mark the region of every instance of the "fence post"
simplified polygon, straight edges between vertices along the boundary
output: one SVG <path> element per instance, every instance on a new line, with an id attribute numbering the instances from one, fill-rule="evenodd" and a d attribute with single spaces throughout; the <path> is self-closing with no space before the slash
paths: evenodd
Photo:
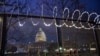
<path id="1" fill-rule="evenodd" d="M 98 53 L 98 56 L 100 56 L 100 49 L 99 40 L 98 36 L 97 29 L 94 29 L 98 27 L 97 26 L 96 24 L 95 28 L 93 28 L 94 35 L 96 42 L 97 49 Z"/>
<path id="2" fill-rule="evenodd" d="M 62 40 L 61 36 L 62 38 L 61 33 L 61 27 L 57 27 L 57 29 L 58 41 L 59 47 L 58 45 L 59 48 L 62 47 Z M 56 20 L 56 22 L 59 26 L 60 23 L 60 20 Z M 62 50 L 59 50 L 59 54 L 61 56 L 62 56 L 62 53 L 60 53 Z"/>
<path id="3" fill-rule="evenodd" d="M 2 56 L 6 56 L 4 55 L 5 49 L 5 48 L 7 40 L 7 16 L 5 12 L 5 0 L 4 1 L 3 7 L 4 5 L 3 9 L 3 13 L 4 13 L 1 17 L 3 18 L 2 27 L 2 38 L 1 41 L 2 39 L 1 46 L 1 51 L 0 55 Z"/>

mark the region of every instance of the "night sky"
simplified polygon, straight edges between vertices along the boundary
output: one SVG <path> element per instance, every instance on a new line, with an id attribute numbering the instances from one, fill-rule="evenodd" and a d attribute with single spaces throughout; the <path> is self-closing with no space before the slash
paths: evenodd
<path id="1" fill-rule="evenodd" d="M 29 18 L 27 19 L 26 19 L 22 21 L 21 22 L 21 23 L 25 22 L 24 26 L 22 27 L 19 26 L 18 23 L 16 23 L 12 26 L 9 28 L 7 36 L 8 43 L 12 43 L 13 44 L 18 43 L 18 44 L 22 43 L 26 43 L 31 42 L 33 43 L 35 39 L 36 33 L 37 33 L 39 28 L 42 28 L 44 32 L 45 32 L 47 37 L 47 41 L 49 41 L 49 42 L 53 40 L 53 41 L 57 41 L 57 33 L 56 28 L 54 24 L 49 27 L 44 26 L 43 21 L 40 19 L 32 18 L 34 22 L 38 22 L 40 23 L 36 26 L 33 26 L 32 23 L 31 19 Z M 73 28 L 63 28 L 63 32 L 62 36 L 66 41 L 69 37 L 70 40 L 74 40 L 80 44 L 80 43 L 84 43 L 83 44 L 88 42 L 89 39 L 90 41 L 89 43 L 94 41 L 94 37 L 93 32 L 92 30 L 87 30 L 81 29 L 81 30 Z M 83 6 L 84 5 L 85 7 L 83 11 L 88 11 L 89 13 L 94 12 L 98 12 L 96 13 L 100 14 L 100 6 L 99 8 L 100 4 L 99 6 L 100 1 L 98 0 L 80 0 L 80 4 L 81 2 Z M 28 7 L 27 6 L 23 11 L 25 14 L 27 10 L 27 8 L 31 7 L 29 8 L 31 8 L 32 11 L 33 9 L 32 14 L 35 15 L 42 15 L 40 14 L 41 12 L 41 6 L 40 7 L 37 3 L 39 2 L 41 4 L 41 0 L 33 0 L 30 2 L 29 0 L 29 7 Z M 48 23 L 52 22 L 52 20 L 46 20 L 47 24 Z M 26 1 L 24 0 L 19 0 L 23 3 Z M 12 13 L 18 13 L 18 11 L 16 10 Z M 15 19 L 11 21 L 13 21 L 17 20 L 17 18 L 13 18 Z M 44 13 L 46 16 L 45 10 Z M 24 17 L 22 18 L 26 18 L 28 17 Z M 8 21 L 9 23 L 9 19 L 8 17 Z M 9 7 L 6 8 L 9 9 Z M 51 13 L 50 17 L 52 15 Z M 11 3 L 10 1 L 9 3 Z M 51 1 L 50 3 L 52 3 Z M 22 19 L 21 17 L 20 19 Z"/>

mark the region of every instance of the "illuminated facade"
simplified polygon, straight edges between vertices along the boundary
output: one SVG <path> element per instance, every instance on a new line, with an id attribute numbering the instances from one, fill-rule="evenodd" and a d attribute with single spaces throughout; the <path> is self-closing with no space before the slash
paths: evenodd
<path id="1" fill-rule="evenodd" d="M 41 29 L 43 28 L 39 28 L 39 30 L 36 35 L 35 42 L 45 42 L 46 40 L 46 36 L 43 30 Z"/>
<path id="2" fill-rule="evenodd" d="M 39 28 L 39 30 L 36 35 L 35 40 L 35 42 L 28 45 L 28 47 L 29 51 L 34 52 L 39 51 L 43 51 L 43 49 L 47 48 L 47 45 L 48 47 L 46 40 L 47 42 L 46 37 L 46 35 L 44 31 L 43 32 L 42 28 Z"/>
<path id="3" fill-rule="evenodd" d="M 46 38 L 47 39 L 45 32 L 41 29 L 43 28 L 39 28 L 39 30 L 36 35 L 35 40 L 35 42 L 34 43 L 30 43 L 28 46 L 28 51 L 33 52 L 38 52 L 36 51 L 41 52 L 43 52 L 43 50 L 48 49 L 49 52 L 56 52 L 54 51 L 58 48 L 58 44 L 59 43 L 55 42 L 50 41 L 52 42 L 47 42 Z M 66 41 L 63 43 L 65 48 L 67 49 L 71 48 L 75 48 L 76 44 L 74 43 L 72 43 L 74 42 L 69 40 L 67 41 Z M 70 44 L 69 45 L 69 43 L 70 43 Z"/>

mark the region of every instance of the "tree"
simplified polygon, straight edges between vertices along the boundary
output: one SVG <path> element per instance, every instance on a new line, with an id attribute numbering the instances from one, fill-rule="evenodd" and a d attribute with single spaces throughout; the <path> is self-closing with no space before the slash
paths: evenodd
<path id="1" fill-rule="evenodd" d="M 76 9 L 78 9 L 83 10 L 84 8 L 83 4 L 80 3 L 80 0 L 42 0 L 44 1 L 37 0 L 38 7 L 42 7 L 40 6 L 43 5 L 44 7 L 44 12 L 45 10 L 44 14 L 47 15 L 48 13 L 49 16 L 52 15 L 53 9 L 56 5 L 57 7 L 58 13 L 57 11 L 58 17 L 61 16 L 62 16 L 62 12 L 64 11 L 64 8 L 68 7 L 70 9 L 70 13 L 71 13 Z M 40 13 L 41 13 L 41 12 L 40 11 Z M 39 9 L 40 9 L 40 8 L 39 8 Z"/>
<path id="2" fill-rule="evenodd" d="M 4 12 L 4 7 L 5 9 L 5 10 L 6 13 L 10 13 L 15 14 L 13 13 L 18 14 L 20 13 L 21 14 L 27 14 L 28 6 L 29 3 L 30 5 L 31 0 L 30 1 L 26 0 L 20 1 L 22 0 L 0 0 L 0 12 Z M 7 17 L 7 30 L 8 34 L 11 30 L 9 30 L 13 28 L 15 31 L 13 32 L 21 33 L 23 33 L 16 28 L 19 28 L 15 26 L 16 24 L 17 22 L 18 24 L 18 19 L 16 18 L 12 18 L 12 14 L 10 17 Z M 26 19 L 28 18 L 24 17 L 20 18 L 18 17 L 20 20 L 21 21 L 25 20 Z M 13 38 L 13 36 L 15 34 L 17 33 L 13 33 L 11 33 L 13 34 L 9 34 L 12 35 L 12 37 L 7 38 L 9 39 Z M 33 9 L 29 10 L 32 11 L 33 11 Z M 14 38 L 15 40 L 17 39 L 15 38 Z M 24 2 L 23 3 L 23 1 L 24 1 Z M 4 6 L 5 4 L 5 7 Z M 19 11 L 19 12 L 18 13 L 18 11 Z M 31 13 L 32 13 L 32 12 L 31 11 Z M 22 35 L 21 34 L 21 36 L 22 36 Z"/>
<path id="3" fill-rule="evenodd" d="M 6 51 L 9 52 L 16 52 L 17 51 L 17 47 L 15 45 L 9 44 L 8 43 Z"/>
<path id="4" fill-rule="evenodd" d="M 54 42 L 50 42 L 48 47 L 47 48 L 47 49 L 49 53 L 49 55 L 53 55 L 51 56 L 55 55 L 55 51 L 58 47 L 58 43 Z"/>

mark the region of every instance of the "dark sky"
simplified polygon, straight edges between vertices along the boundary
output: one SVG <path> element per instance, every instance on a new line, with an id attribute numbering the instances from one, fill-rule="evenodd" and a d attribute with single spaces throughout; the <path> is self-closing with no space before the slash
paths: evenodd
<path id="1" fill-rule="evenodd" d="M 33 26 L 30 19 L 28 20 L 24 20 L 23 23 L 25 21 L 26 22 L 24 26 L 23 27 L 19 27 L 17 22 L 14 26 L 15 28 L 16 26 L 16 31 L 14 28 L 14 31 L 12 26 L 8 32 L 8 42 L 13 43 L 11 42 L 23 43 L 34 42 L 35 38 L 37 32 L 40 27 L 43 28 L 44 32 L 45 31 L 47 38 L 48 41 L 53 41 L 51 40 L 57 41 L 57 37 L 56 28 L 53 24 L 51 27 L 48 27 L 44 26 L 42 22 L 44 21 L 38 20 L 35 21 L 38 21 L 41 23 L 37 26 Z M 93 38 L 93 33 L 90 32 L 92 31 L 87 30 L 84 30 L 80 31 L 82 30 L 78 30 L 71 28 L 73 29 L 68 29 L 70 30 L 66 29 L 65 31 L 66 32 L 62 34 L 64 34 L 64 38 L 67 39 L 68 37 L 72 40 L 76 40 L 74 39 L 79 38 L 77 40 L 80 42 L 86 42 L 87 40 L 86 41 L 87 37 L 88 37 L 89 40 L 91 38 L 89 37 Z M 82 2 L 85 6 L 85 10 L 91 13 L 91 12 L 95 12 L 100 13 L 99 3 L 100 1 L 98 0 L 81 0 L 81 4 Z M 36 0 L 32 0 L 30 3 L 30 7 L 32 8 L 36 8 L 37 4 L 36 5 Z M 35 11 L 40 12 L 41 9 Z M 26 0 L 19 0 L 23 2 Z M 37 2 L 41 2 L 41 0 L 39 1 L 37 0 Z M 39 15 L 41 14 L 36 13 Z M 90 35 L 92 36 L 88 36 L 89 33 L 89 35 Z M 35 18 L 34 20 L 33 18 L 34 22 L 35 20 Z M 87 34 L 86 31 L 88 32 Z M 93 39 L 90 40 L 92 41 Z M 50 21 L 52 21 L 51 19 Z"/>
<path id="2" fill-rule="evenodd" d="M 100 13 L 100 3 L 99 5 L 100 1 L 98 0 L 81 0 L 83 4 L 84 3 L 85 3 L 86 9 L 86 11 L 93 12 L 95 12 Z"/>

